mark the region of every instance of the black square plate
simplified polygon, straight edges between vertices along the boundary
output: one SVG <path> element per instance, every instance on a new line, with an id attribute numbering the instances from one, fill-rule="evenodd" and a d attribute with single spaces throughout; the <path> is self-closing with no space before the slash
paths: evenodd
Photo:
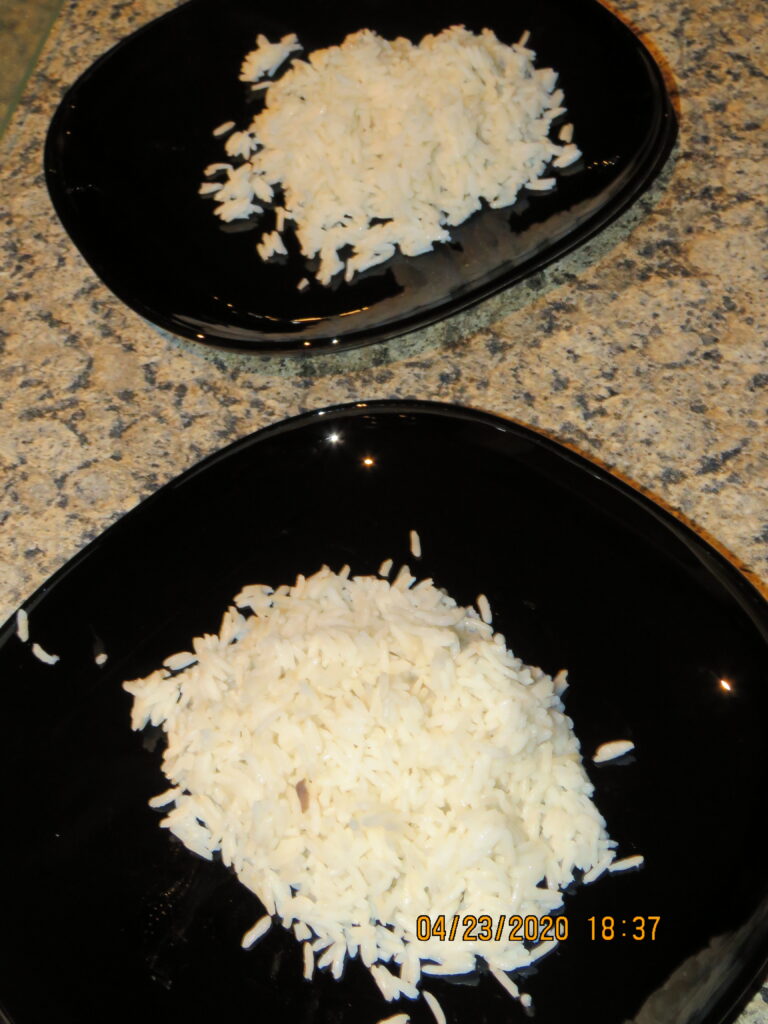
<path id="1" fill-rule="evenodd" d="M 159 735 L 130 732 L 130 700 L 120 683 L 145 674 L 193 636 L 218 629 L 222 611 L 244 584 L 293 582 L 297 573 L 350 564 L 356 573 L 373 573 L 385 557 L 409 562 L 409 530 L 418 529 L 424 551 L 417 570 L 466 604 L 485 591 L 494 609 L 494 622 L 518 656 L 551 672 L 569 668 L 566 710 L 574 721 L 601 810 L 622 854 L 643 853 L 645 867 L 628 875 L 608 875 L 566 897 L 569 937 L 522 980 L 539 1024 L 722 1024 L 733 1016 L 766 966 L 768 868 L 758 824 L 768 780 L 765 723 L 768 719 L 768 610 L 764 601 L 721 556 L 673 517 L 596 466 L 528 429 L 483 413 L 433 403 L 373 402 L 315 412 L 265 429 L 193 467 L 106 531 L 27 602 L 32 639 L 61 657 L 55 666 L 42 665 L 19 640 L 12 620 L 0 630 L 0 811 L 0 913 L 4 942 L 0 968 L 0 1018 L 16 1024 L 254 1023 L 371 1024 L 395 1012 L 408 1012 L 414 1024 L 434 1024 L 423 1000 L 386 1005 L 366 970 L 353 960 L 338 983 L 321 970 L 312 984 L 303 981 L 300 946 L 278 925 L 250 953 L 240 949 L 240 938 L 262 912 L 258 901 L 219 863 L 202 861 L 161 828 L 146 801 L 164 789 Z M 524 1023 L 526 1013 L 486 974 L 426 981 L 454 1024 Z M 594 766 L 589 757 L 600 742 L 621 737 L 637 744 L 632 763 Z M 639 937 L 636 918 L 659 917 L 655 938 Z M 110 656 L 102 668 L 93 659 L 102 649 Z"/>
<path id="2" fill-rule="evenodd" d="M 231 349 L 277 353 L 357 346 L 399 335 L 457 311 L 531 274 L 600 230 L 638 197 L 661 168 L 675 138 L 676 122 L 657 65 L 630 30 L 595 0 L 524 0 L 509 6 L 486 0 L 414 4 L 408 0 L 344 0 L 329 6 L 313 0 L 298 0 L 269 9 L 250 0 L 191 0 L 120 43 L 92 66 L 67 93 L 51 124 L 45 154 L 46 180 L 58 215 L 78 248 L 107 286 L 143 317 L 180 336 Z M 369 26 L 389 39 L 401 34 L 415 41 L 458 22 L 476 31 L 487 25 L 506 43 L 515 42 L 527 28 L 540 65 L 557 68 L 583 160 L 559 173 L 552 193 L 528 192 L 511 208 L 480 211 L 454 231 L 454 240 L 417 259 L 397 256 L 350 282 L 296 290 L 308 270 L 297 249 L 283 262 L 262 264 L 255 252 L 258 230 L 233 231 L 214 216 L 212 203 L 197 196 L 204 167 L 223 158 L 223 144 L 210 133 L 230 118 L 245 127 L 249 121 L 249 87 L 238 81 L 239 65 L 260 31 L 273 40 L 296 31 L 306 51 L 340 43 L 348 33 Z"/>

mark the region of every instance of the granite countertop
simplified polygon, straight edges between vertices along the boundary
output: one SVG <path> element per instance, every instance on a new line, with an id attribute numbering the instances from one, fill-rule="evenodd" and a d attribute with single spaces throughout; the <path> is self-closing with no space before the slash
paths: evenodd
<path id="1" fill-rule="evenodd" d="M 0 457 L 3 485 L 0 507 L 0 622 L 87 542 L 158 487 L 212 451 L 269 423 L 303 411 L 352 400 L 411 397 L 455 402 L 502 414 L 542 430 L 630 480 L 689 522 L 734 561 L 765 593 L 768 586 L 768 287 L 766 283 L 766 141 L 760 123 L 768 106 L 765 69 L 766 10 L 748 0 L 616 0 L 615 8 L 654 52 L 665 72 L 681 122 L 679 141 L 657 182 L 628 213 L 596 238 L 522 284 L 446 321 L 396 340 L 358 350 L 296 359 L 223 355 L 160 333 L 123 305 L 101 284 L 71 244 L 53 213 L 41 172 L 43 139 L 51 116 L 66 87 L 111 44 L 174 5 L 168 0 L 69 0 L 53 29 L 2 145 L 2 275 L 5 298 L 0 335 Z M 759 993 L 741 1017 L 768 1022 L 768 1009 Z"/>

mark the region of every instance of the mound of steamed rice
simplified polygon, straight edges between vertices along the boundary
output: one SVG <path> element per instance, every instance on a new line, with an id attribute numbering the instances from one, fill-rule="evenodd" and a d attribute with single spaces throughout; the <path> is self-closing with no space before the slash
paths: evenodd
<path id="1" fill-rule="evenodd" d="M 123 684 L 133 697 L 132 726 L 161 725 L 168 736 L 162 767 L 173 787 L 151 803 L 170 808 L 162 823 L 193 851 L 208 859 L 217 851 L 264 907 L 303 943 L 304 976 L 325 965 L 338 978 L 347 958 L 360 957 L 387 999 L 418 996 L 421 975 L 471 972 L 480 956 L 510 993 L 518 992 L 504 972 L 523 967 L 553 948 L 550 941 L 531 949 L 506 937 L 471 941 L 416 938 L 418 916 L 543 915 L 562 905 L 562 890 L 580 870 L 596 878 L 614 859 L 614 845 L 591 798 L 593 789 L 582 764 L 579 745 L 561 699 L 566 679 L 523 664 L 472 607 L 461 607 L 429 580 L 418 582 L 404 567 L 394 581 L 323 570 L 290 586 L 249 585 L 224 616 L 219 634 L 194 638 L 191 651 L 175 654 L 147 678 Z M 247 946 L 263 934 L 271 922 L 262 918 L 242 941 Z"/>
<path id="2" fill-rule="evenodd" d="M 285 227 L 291 225 L 303 256 L 317 259 L 316 280 L 325 285 L 343 270 L 345 279 L 387 260 L 398 250 L 406 256 L 417 256 L 450 239 L 449 228 L 460 224 L 487 202 L 492 208 L 512 205 L 521 189 L 548 190 L 556 180 L 544 172 L 571 164 L 580 157 L 568 124 L 557 142 L 549 136 L 553 120 L 565 112 L 563 91 L 556 88 L 557 73 L 550 68 L 534 68 L 535 53 L 524 45 L 527 38 L 507 47 L 487 28 L 478 35 L 456 25 L 415 45 L 403 37 L 388 41 L 369 29 L 350 35 L 339 45 L 311 52 L 305 61 L 292 55 L 302 48 L 294 34 L 272 44 L 263 35 L 242 64 L 241 78 L 264 90 L 264 108 L 245 129 L 230 133 L 233 121 L 219 126 L 230 162 L 209 165 L 201 192 L 216 200 L 216 213 L 224 222 L 258 215 L 264 229 L 256 249 L 263 260 L 286 252 Z M 279 79 L 261 82 L 289 60 L 289 65 Z"/>

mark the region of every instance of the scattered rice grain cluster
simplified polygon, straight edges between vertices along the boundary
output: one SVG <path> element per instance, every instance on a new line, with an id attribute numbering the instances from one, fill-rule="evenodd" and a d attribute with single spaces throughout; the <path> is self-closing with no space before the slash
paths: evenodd
<path id="1" fill-rule="evenodd" d="M 555 184 L 547 169 L 567 167 L 581 156 L 568 125 L 556 140 L 549 137 L 553 120 L 566 112 L 554 69 L 534 67 L 535 53 L 525 45 L 528 37 L 507 47 L 487 28 L 477 35 L 457 25 L 414 44 L 403 37 L 388 41 L 367 28 L 347 37 L 340 45 L 311 52 L 305 61 L 293 55 L 302 48 L 294 34 L 274 44 L 262 35 L 242 64 L 241 79 L 264 91 L 264 107 L 244 129 L 232 132 L 233 121 L 219 126 L 230 162 L 209 165 L 201 192 L 216 200 L 216 214 L 225 221 L 263 215 L 263 232 L 256 248 L 262 260 L 286 253 L 285 227 L 291 224 L 303 256 L 317 260 L 316 279 L 326 286 L 341 271 L 347 279 L 400 253 L 417 256 L 450 239 L 450 230 L 481 208 L 483 200 L 492 207 L 511 206 L 522 189 L 547 190 Z M 276 73 L 287 60 L 291 62 L 278 79 L 261 80 Z"/>
<path id="2" fill-rule="evenodd" d="M 503 985 L 506 974 L 539 958 L 553 943 L 529 949 L 520 941 L 417 939 L 419 915 L 543 915 L 559 907 L 576 870 L 599 875 L 614 859 L 614 845 L 594 804 L 577 739 L 561 699 L 567 681 L 523 664 L 473 607 L 461 607 L 429 580 L 417 581 L 404 566 L 394 579 L 351 576 L 347 567 L 337 574 L 326 567 L 291 586 L 250 585 L 224 615 L 219 635 L 203 635 L 146 678 L 123 684 L 133 697 L 132 726 L 161 725 L 168 735 L 162 766 L 172 788 L 151 803 L 168 809 L 162 824 L 205 859 L 220 851 L 221 859 L 303 945 L 304 977 L 325 966 L 338 978 L 348 958 L 360 957 L 386 999 L 418 996 L 422 976 L 471 972 L 481 957 Z M 242 940 L 247 947 L 265 933 L 271 922 L 262 917 Z"/>

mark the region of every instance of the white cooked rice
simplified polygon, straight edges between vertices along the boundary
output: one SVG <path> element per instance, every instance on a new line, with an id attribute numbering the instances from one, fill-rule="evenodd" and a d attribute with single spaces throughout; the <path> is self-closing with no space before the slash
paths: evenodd
<path id="1" fill-rule="evenodd" d="M 308 942 L 304 942 L 303 947 L 303 976 L 306 980 L 310 980 L 313 976 L 315 963 L 313 952 L 311 946 Z"/>
<path id="2" fill-rule="evenodd" d="M 489 969 L 493 976 L 499 983 L 515 1000 L 520 997 L 519 987 L 502 971 L 492 965 Z"/>
<path id="3" fill-rule="evenodd" d="M 38 643 L 33 643 L 31 647 L 31 651 L 34 656 L 42 662 L 49 665 L 54 665 L 60 660 L 59 656 L 48 652 Z"/>
<path id="4" fill-rule="evenodd" d="M 229 120 L 219 125 L 214 129 L 212 134 L 217 137 L 220 137 L 230 132 L 236 126 L 234 121 Z"/>
<path id="5" fill-rule="evenodd" d="M 596 750 L 592 760 L 595 764 L 604 763 L 618 758 L 633 750 L 635 745 L 632 741 L 626 740 L 615 740 L 601 744 Z"/>
<path id="6" fill-rule="evenodd" d="M 241 948 L 248 949 L 254 945 L 270 930 L 272 923 L 271 915 L 263 915 L 243 936 L 241 942 Z"/>
<path id="7" fill-rule="evenodd" d="M 488 624 L 492 624 L 492 613 L 489 601 L 485 594 L 479 594 L 476 600 L 476 604 L 481 617 L 484 622 Z"/>
<path id="8" fill-rule="evenodd" d="M 256 247 L 258 252 L 262 259 L 267 260 L 273 255 L 287 253 L 284 243 L 279 232 L 276 230 L 262 236 L 261 240 Z"/>
<path id="9" fill-rule="evenodd" d="M 434 1017 L 437 1024 L 446 1024 L 446 1017 L 438 1001 L 434 995 L 424 989 L 423 995 Z"/>
<path id="10" fill-rule="evenodd" d="M 149 800 L 149 806 L 155 809 L 161 808 L 170 805 L 182 792 L 179 787 L 173 787 L 154 797 Z"/>
<path id="11" fill-rule="evenodd" d="M 22 643 L 27 643 L 29 640 L 29 622 L 27 612 L 23 609 L 19 609 L 16 616 L 16 632 L 19 639 Z"/>
<path id="12" fill-rule="evenodd" d="M 527 184 L 527 189 L 534 191 L 547 191 L 553 189 L 556 183 L 556 179 L 553 177 L 548 177 L 544 178 L 540 178 Z"/>
<path id="13" fill-rule="evenodd" d="M 196 655 L 191 652 L 182 651 L 167 657 L 163 662 L 164 667 L 172 671 L 179 671 L 193 664 L 197 661 Z"/>
<path id="14" fill-rule="evenodd" d="M 582 876 L 582 884 L 587 885 L 592 883 L 602 876 L 607 870 L 613 859 L 611 856 L 600 860 L 588 871 Z"/>
<path id="15" fill-rule="evenodd" d="M 338 978 L 348 956 L 360 956 L 387 1000 L 417 996 L 422 960 L 424 973 L 466 973 L 482 958 L 511 995 L 499 974 L 529 965 L 554 949 L 555 941 L 528 949 L 520 941 L 417 939 L 416 922 L 419 915 L 543 915 L 562 905 L 562 891 L 577 871 L 604 870 L 615 856 L 580 756 L 579 745 L 553 679 L 516 658 L 473 607 L 460 607 L 429 580 L 418 582 L 404 566 L 393 581 L 324 569 L 287 587 L 245 586 L 223 617 L 220 632 L 193 640 L 194 661 L 173 675 L 167 666 L 181 660 L 176 654 L 148 677 L 123 684 L 133 696 L 132 726 L 162 725 L 168 736 L 162 767 L 173 787 L 150 803 L 171 808 L 161 823 L 205 859 L 215 852 L 262 901 L 267 913 L 248 934 L 267 928 L 272 914 L 297 935 L 315 936 L 303 949 L 305 977 L 325 966 Z"/>
<path id="16" fill-rule="evenodd" d="M 295 34 L 286 35 L 277 43 L 271 43 L 266 36 L 259 34 L 256 41 L 257 45 L 255 50 L 250 52 L 243 60 L 240 73 L 240 80 L 253 83 L 264 77 L 273 75 L 292 53 L 302 49 Z"/>
<path id="17" fill-rule="evenodd" d="M 612 872 L 621 872 L 641 867 L 644 863 L 645 858 L 640 854 L 613 861 L 607 869 Z"/>
<path id="18" fill-rule="evenodd" d="M 244 130 L 233 132 L 225 141 L 226 154 L 243 163 L 229 171 L 217 191 L 203 187 L 217 202 L 215 213 L 226 222 L 263 213 L 262 203 L 280 206 L 277 233 L 290 221 L 304 257 L 318 259 L 317 280 L 326 285 L 342 271 L 346 279 L 389 259 L 398 250 L 406 256 L 417 256 L 450 239 L 450 228 L 463 222 L 486 203 L 494 208 L 512 205 L 523 188 L 543 191 L 554 187 L 555 177 L 542 177 L 549 166 L 564 168 L 581 156 L 568 131 L 561 141 L 550 137 L 551 124 L 565 109 L 555 70 L 534 67 L 535 53 L 526 46 L 528 36 L 507 47 L 488 28 L 476 35 L 461 26 L 453 26 L 414 45 L 404 37 L 389 41 L 366 28 L 347 37 L 341 44 L 310 53 L 305 61 L 291 56 L 302 48 L 293 34 L 274 44 L 262 35 L 243 63 L 240 79 L 264 86 L 264 107 Z M 280 250 L 263 239 L 256 248 L 264 260 Z M 290 64 L 275 82 L 259 82 L 290 59 Z M 275 189 L 282 190 L 282 200 L 275 200 Z"/>
<path id="19" fill-rule="evenodd" d="M 203 196 L 207 195 L 216 194 L 221 190 L 221 182 L 210 181 L 208 182 L 203 182 L 198 189 L 199 194 Z"/>
<path id="20" fill-rule="evenodd" d="M 212 163 L 203 170 L 206 177 L 210 177 L 221 172 L 234 170 L 232 164 L 228 163 Z"/>
<path id="21" fill-rule="evenodd" d="M 447 975 L 468 973 L 475 969 L 475 957 L 472 955 L 465 958 L 464 962 L 458 965 L 453 959 L 448 963 L 428 963 L 423 965 L 421 969 L 423 974 L 440 976 L 441 975 Z"/>
<path id="22" fill-rule="evenodd" d="M 419 559 L 422 555 L 421 541 L 418 532 L 415 530 L 411 530 L 409 535 L 410 549 L 413 557 Z"/>

